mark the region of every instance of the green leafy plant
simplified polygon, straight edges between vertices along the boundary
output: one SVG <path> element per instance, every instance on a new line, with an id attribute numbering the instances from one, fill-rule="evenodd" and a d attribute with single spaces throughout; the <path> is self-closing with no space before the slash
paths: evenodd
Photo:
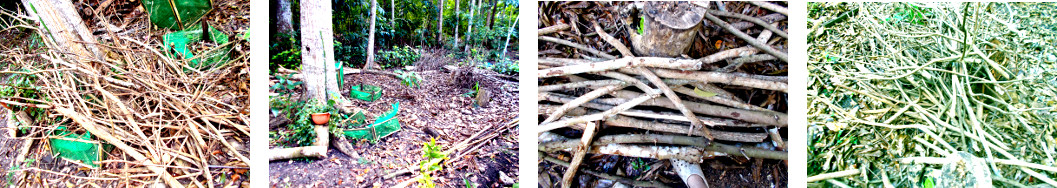
<path id="1" fill-rule="evenodd" d="M 383 69 L 394 67 L 400 67 L 413 65 L 420 57 L 420 55 L 417 50 L 409 46 L 397 47 L 394 46 L 391 50 L 382 50 L 378 52 L 379 64 Z"/>
<path id="2" fill-rule="evenodd" d="M 463 97 L 475 97 L 480 90 L 479 82 L 475 82 L 472 88 L 469 92 L 462 94 Z"/>
<path id="3" fill-rule="evenodd" d="M 631 164 L 633 169 L 641 171 L 644 171 L 649 170 L 650 167 L 648 163 L 647 163 L 640 158 L 639 159 L 633 160 Z"/>
<path id="4" fill-rule="evenodd" d="M 921 7 L 916 5 L 912 3 L 899 3 L 903 6 L 897 8 L 898 12 L 894 15 L 886 19 L 886 21 L 893 22 L 904 22 L 919 25 L 925 25 L 927 17 L 931 16 L 934 14 L 926 8 Z"/>
<path id="5" fill-rule="evenodd" d="M 645 23 L 646 21 L 645 17 L 641 17 L 643 18 L 639 19 L 639 24 L 636 31 L 638 32 L 636 33 L 640 35 L 644 34 Z"/>
<path id="6" fill-rule="evenodd" d="M 401 80 L 401 84 L 411 87 L 418 87 L 421 80 L 421 78 L 417 73 L 409 71 L 396 70 L 395 72 Z"/>
<path id="7" fill-rule="evenodd" d="M 519 74 L 519 65 L 518 61 L 514 60 L 505 59 L 495 62 L 489 62 L 479 65 L 480 68 L 486 69 L 494 71 L 498 73 L 509 75 L 513 75 L 515 76 Z"/>
<path id="8" fill-rule="evenodd" d="M 298 69 L 301 65 L 301 57 L 300 38 L 297 33 L 292 33 L 288 34 L 282 33 L 278 33 L 273 39 L 274 43 L 269 48 L 270 53 L 271 55 L 269 63 L 269 68 L 271 73 L 275 73 L 280 67 L 288 69 Z"/>
<path id="9" fill-rule="evenodd" d="M 441 165 L 442 160 L 447 159 L 447 153 L 442 152 L 441 146 L 437 145 L 435 139 L 431 138 L 430 142 L 425 142 L 422 149 L 423 153 L 423 161 L 420 162 L 420 170 L 423 176 L 417 181 L 423 185 L 423 187 L 433 188 L 436 186 L 432 179 L 431 174 L 434 171 L 443 169 Z"/>
<path id="10" fill-rule="evenodd" d="M 468 180 L 470 179 L 466 178 L 463 178 L 465 187 L 467 188 L 471 188 L 478 187 L 475 185 L 477 184 Z M 472 173 L 467 173 L 467 177 L 468 176 L 472 175 Z"/>
<path id="11" fill-rule="evenodd" d="M 35 83 L 38 81 L 36 76 L 28 74 L 14 74 L 7 83 L 0 83 L 0 99 L 7 99 L 19 102 L 26 102 L 33 103 L 28 101 L 24 101 L 23 99 L 32 99 L 46 101 L 50 101 L 50 99 L 44 98 L 39 91 L 40 87 Z M 13 112 L 25 111 L 30 116 L 41 122 L 47 117 L 43 109 L 37 108 L 18 106 L 10 105 L 12 106 L 8 106 Z M 17 72 L 33 72 L 30 70 L 22 69 Z M 23 129 L 20 131 L 27 131 Z"/>
<path id="12" fill-rule="evenodd" d="M 310 145 L 315 141 L 316 135 L 314 131 L 314 125 L 311 119 L 311 114 L 316 113 L 325 113 L 334 111 L 332 105 L 312 99 L 306 102 L 303 107 L 295 113 L 296 120 L 292 123 L 287 125 L 289 133 L 281 140 L 287 144 L 292 144 L 298 146 L 306 146 Z"/>
<path id="13" fill-rule="evenodd" d="M 287 76 L 279 75 L 276 76 L 277 80 L 279 81 L 269 89 L 274 90 L 277 92 L 281 95 L 287 95 L 293 91 L 298 86 L 302 84 L 304 82 L 298 81 L 293 81 L 288 78 L 294 74 L 291 74 Z"/>

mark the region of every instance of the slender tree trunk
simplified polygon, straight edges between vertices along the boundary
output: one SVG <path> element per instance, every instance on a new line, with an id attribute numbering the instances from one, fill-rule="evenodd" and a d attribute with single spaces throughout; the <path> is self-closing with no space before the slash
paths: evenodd
<path id="1" fill-rule="evenodd" d="M 278 8 L 276 16 L 277 24 L 277 33 L 290 33 L 293 31 L 292 20 L 292 16 L 291 5 L 290 0 L 278 0 Z"/>
<path id="2" fill-rule="evenodd" d="M 440 5 L 438 11 L 438 19 L 437 30 L 438 34 L 437 39 L 437 43 L 442 45 L 444 41 L 443 38 L 443 13 L 445 0 L 438 0 L 438 4 Z"/>
<path id="3" fill-rule="evenodd" d="M 470 10 L 471 8 L 471 13 L 469 18 L 468 21 L 468 28 L 465 37 L 466 38 L 468 39 L 464 51 L 469 51 L 471 44 L 470 46 L 469 39 L 471 38 L 472 30 L 474 26 L 474 22 L 475 10 L 478 8 L 479 0 L 472 0 Z"/>
<path id="4" fill-rule="evenodd" d="M 506 52 L 508 47 L 511 35 L 514 30 L 515 26 L 517 26 L 519 20 L 519 16 L 517 16 L 514 23 L 509 27 L 508 35 L 507 35 L 501 55 L 505 57 L 506 56 Z"/>
<path id="5" fill-rule="evenodd" d="M 377 0 L 371 0 L 370 17 L 370 25 L 368 41 L 367 50 L 367 57 L 365 67 L 365 69 L 372 69 L 377 68 L 374 61 L 375 35 L 376 26 L 377 8 Z"/>
<path id="6" fill-rule="evenodd" d="M 455 0 L 456 4 L 455 15 L 455 27 L 454 38 L 453 50 L 456 50 L 458 46 L 459 34 L 459 29 L 460 19 L 459 14 L 460 4 L 459 0 Z"/>
<path id="7" fill-rule="evenodd" d="M 488 24 L 487 25 L 489 29 L 492 29 L 496 15 L 496 11 L 498 6 L 498 0 L 493 0 L 491 7 L 492 8 L 489 14 L 488 20 Z"/>
<path id="8" fill-rule="evenodd" d="M 395 6 L 395 0 L 390 0 L 390 9 L 391 7 L 390 14 L 390 35 L 391 37 L 390 41 L 395 41 L 395 40 L 397 37 L 397 35 L 395 35 L 395 29 L 397 28 L 395 24 L 395 13 L 396 15 Z M 394 43 L 395 45 L 395 42 L 391 42 L 389 43 Z"/>
<path id="9" fill-rule="evenodd" d="M 331 1 L 302 1 L 300 5 L 301 41 L 302 39 L 302 69 L 305 75 L 304 82 L 307 95 L 318 101 L 323 102 L 328 100 L 327 91 L 338 92 L 336 73 L 336 69 L 333 64 L 334 60 L 333 35 L 333 26 L 331 14 Z"/>

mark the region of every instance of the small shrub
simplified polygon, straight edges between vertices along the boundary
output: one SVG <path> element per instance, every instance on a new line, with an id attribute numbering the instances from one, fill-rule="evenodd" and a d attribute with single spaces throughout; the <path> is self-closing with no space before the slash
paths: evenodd
<path id="1" fill-rule="evenodd" d="M 394 47 L 389 50 L 383 50 L 378 52 L 378 62 L 382 69 L 385 69 L 393 67 L 400 67 L 413 65 L 420 57 L 420 55 L 417 50 L 413 48 L 408 46 L 402 47 Z"/>
<path id="2" fill-rule="evenodd" d="M 498 73 L 509 75 L 513 75 L 515 76 L 519 74 L 519 65 L 518 61 L 508 60 L 504 59 L 496 62 L 490 62 L 484 63 L 479 65 L 479 68 L 485 69 L 492 70 Z"/>
<path id="3" fill-rule="evenodd" d="M 434 171 L 442 169 L 441 162 L 443 159 L 447 159 L 447 153 L 443 153 L 441 146 L 436 144 L 435 139 L 431 138 L 430 142 L 425 142 L 422 149 L 423 153 L 423 161 L 420 162 L 420 171 L 423 176 L 417 181 L 422 184 L 424 188 L 425 187 L 432 188 L 436 186 L 432 179 L 431 174 Z"/>
<path id="4" fill-rule="evenodd" d="M 418 87 L 421 80 L 421 78 L 417 73 L 408 71 L 396 70 L 395 72 L 401 80 L 401 84 L 411 87 Z"/>
<path id="5" fill-rule="evenodd" d="M 291 124 L 287 125 L 290 132 L 290 135 L 284 139 L 285 143 L 300 146 L 307 146 L 312 144 L 316 137 L 314 130 L 314 125 L 311 120 L 311 114 L 316 113 L 324 113 L 333 111 L 333 107 L 331 107 L 327 104 L 313 99 L 306 102 L 302 108 L 296 113 L 296 120 Z"/>
<path id="6" fill-rule="evenodd" d="M 269 69 L 272 74 L 280 67 L 288 69 L 298 69 L 301 65 L 301 56 L 300 37 L 295 33 L 289 34 L 279 33 L 274 36 L 276 42 L 269 46 L 269 50 L 271 55 L 269 63 Z"/>
<path id="7" fill-rule="evenodd" d="M 304 82 L 298 81 L 293 81 L 288 78 L 293 75 L 291 74 L 287 76 L 279 75 L 275 76 L 278 80 L 278 82 L 269 89 L 274 90 L 277 92 L 281 95 L 287 95 L 292 92 L 298 86 L 302 84 Z"/>
<path id="8" fill-rule="evenodd" d="M 479 82 L 475 82 L 472 89 L 466 93 L 462 94 L 462 96 L 467 97 L 471 97 L 471 98 L 477 95 L 478 92 L 480 91 Z"/>

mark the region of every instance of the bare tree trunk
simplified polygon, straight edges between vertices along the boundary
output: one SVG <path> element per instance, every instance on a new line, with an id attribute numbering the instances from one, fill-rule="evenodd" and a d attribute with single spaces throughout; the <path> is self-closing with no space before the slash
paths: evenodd
<path id="1" fill-rule="evenodd" d="M 498 2 L 498 0 L 493 0 L 490 6 L 492 8 L 489 14 L 488 20 L 487 23 L 488 28 L 491 29 L 493 28 L 494 21 L 495 19 Z"/>
<path id="2" fill-rule="evenodd" d="M 515 22 L 510 26 L 507 37 L 506 36 L 506 41 L 504 44 L 504 46 L 501 54 L 502 56 L 506 56 L 506 51 L 509 45 L 510 37 L 515 27 L 516 26 L 517 26 L 519 19 L 519 15 L 517 18 L 516 16 Z"/>
<path id="3" fill-rule="evenodd" d="M 459 0 L 454 0 L 456 1 L 455 18 L 455 27 L 454 38 L 453 50 L 457 49 L 458 45 L 459 26 L 460 20 L 459 13 L 460 5 Z"/>
<path id="4" fill-rule="evenodd" d="M 377 67 L 374 62 L 375 34 L 376 27 L 377 7 L 377 0 L 371 0 L 370 17 L 370 27 L 369 32 L 367 49 L 366 54 L 367 52 L 367 57 L 365 67 L 365 69 L 373 69 Z"/>
<path id="5" fill-rule="evenodd" d="M 334 62 L 333 33 L 331 1 L 302 1 L 300 5 L 301 20 L 302 58 L 302 69 L 304 73 L 304 81 L 305 87 L 309 96 L 318 101 L 325 102 L 328 98 L 327 91 L 338 91 L 336 76 L 336 69 L 330 62 Z"/>
<path id="6" fill-rule="evenodd" d="M 93 44 L 98 44 L 95 38 L 87 28 L 74 6 L 70 1 L 62 0 L 21 0 L 31 18 L 39 18 L 39 22 L 44 26 L 40 31 L 40 35 L 47 39 L 53 40 L 49 46 L 57 47 L 63 51 L 72 53 L 78 59 L 82 61 L 93 60 L 98 59 L 102 57 L 100 50 Z"/>
<path id="7" fill-rule="evenodd" d="M 291 5 L 290 0 L 278 0 L 278 8 L 276 16 L 277 24 L 277 33 L 290 33 L 293 31 L 292 20 L 292 16 Z"/>
<path id="8" fill-rule="evenodd" d="M 438 14 L 438 23 L 437 28 L 438 34 L 437 38 L 438 44 L 442 45 L 444 41 L 443 38 L 443 13 L 445 0 L 438 0 L 439 7 Z"/>
<path id="9" fill-rule="evenodd" d="M 471 13 L 469 18 L 468 21 L 468 28 L 465 36 L 468 40 L 469 41 L 474 25 L 473 20 L 474 22 L 475 11 L 478 7 L 479 0 L 472 0 L 470 10 L 471 8 Z M 469 51 L 471 45 L 467 42 L 466 46 L 463 51 Z"/>
<path id="10" fill-rule="evenodd" d="M 395 0 L 390 0 L 390 9 L 391 7 L 390 14 L 390 33 L 394 33 L 390 35 L 391 37 L 390 41 L 396 41 L 394 40 L 398 37 L 395 35 L 395 29 L 397 28 L 395 24 L 395 13 L 396 15 L 395 6 Z M 396 43 L 394 42 L 389 42 L 392 43 Z"/>

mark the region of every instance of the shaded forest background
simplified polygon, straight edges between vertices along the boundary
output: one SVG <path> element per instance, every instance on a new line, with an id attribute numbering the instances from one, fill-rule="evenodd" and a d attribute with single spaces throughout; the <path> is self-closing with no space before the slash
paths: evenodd
<path id="1" fill-rule="evenodd" d="M 505 74 L 517 74 L 517 26 L 518 2 L 511 0 L 438 0 L 434 1 L 378 0 L 375 43 L 375 51 L 379 65 L 383 68 L 411 65 L 422 50 L 445 50 L 449 52 L 448 56 L 457 59 L 471 59 L 480 63 L 479 67 L 492 69 Z M 363 67 L 367 54 L 367 44 L 370 27 L 370 1 L 333 0 L 332 4 L 335 47 L 335 60 L 351 67 Z M 270 4 L 269 18 L 270 42 L 270 69 L 274 72 L 279 67 L 297 70 L 300 66 L 300 34 L 297 30 L 300 26 L 299 0 L 279 0 Z M 287 10 L 290 14 L 289 25 L 291 29 L 285 29 L 280 14 Z M 442 19 L 442 26 L 438 28 L 438 14 Z M 286 3 L 290 6 L 282 6 Z"/>

